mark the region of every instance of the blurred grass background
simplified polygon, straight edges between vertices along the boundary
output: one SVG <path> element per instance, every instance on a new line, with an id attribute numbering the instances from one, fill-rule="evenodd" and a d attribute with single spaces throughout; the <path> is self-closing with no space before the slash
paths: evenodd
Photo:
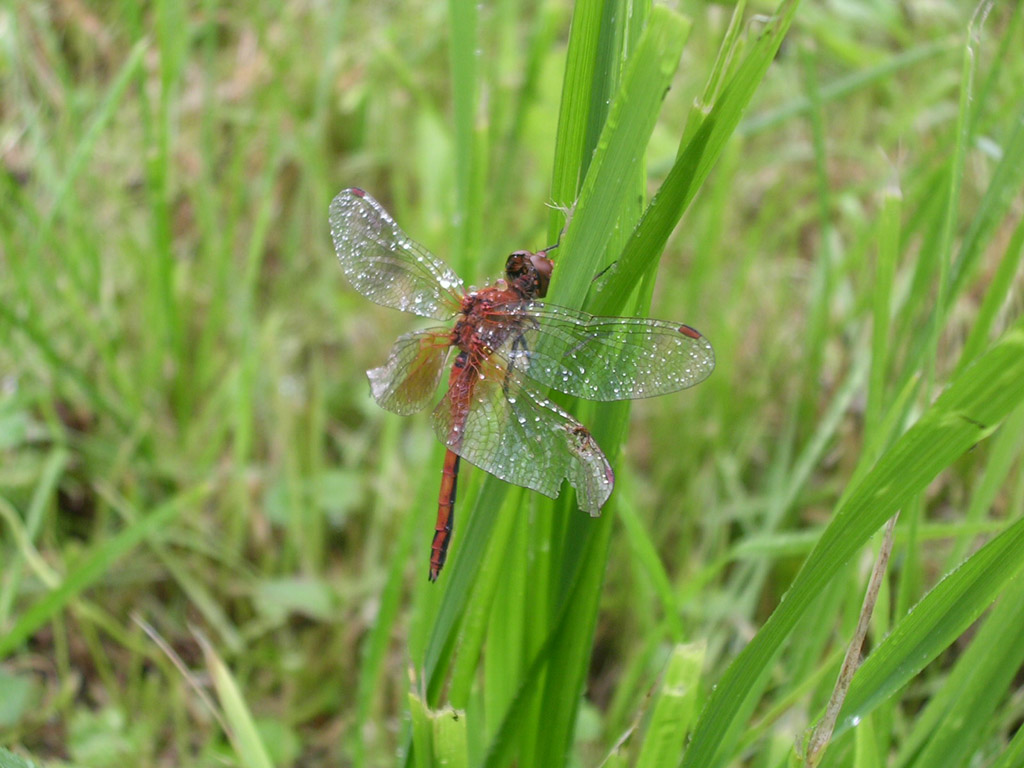
<path id="1" fill-rule="evenodd" d="M 695 391 L 634 404 L 606 517 L 590 522 L 564 497 L 553 505 L 464 469 L 452 560 L 437 586 L 425 579 L 442 453 L 424 416 L 402 420 L 375 407 L 364 377 L 411 320 L 368 303 L 345 283 L 330 248 L 326 204 L 341 187 L 362 186 L 383 202 L 405 230 L 479 286 L 497 275 L 509 251 L 548 245 L 565 220 L 547 207 L 581 185 L 557 148 L 571 4 L 110 2 L 12 0 L 0 12 L 0 745 L 69 765 L 389 765 L 398 750 L 427 765 L 425 752 L 533 765 L 675 765 L 696 726 L 687 765 L 782 765 L 823 708 L 861 605 L 871 553 L 803 573 L 823 579 L 786 648 L 738 654 L 766 623 L 829 522 L 870 496 L 880 515 L 902 477 L 916 488 L 903 508 L 890 573 L 867 640 L 869 652 L 897 625 L 907 627 L 865 671 L 855 723 L 827 754 L 833 765 L 1020 765 L 1024 703 L 1019 682 L 1022 548 L 1011 546 L 1023 510 L 1021 372 L 999 352 L 968 368 L 1020 316 L 1023 37 L 1021 3 L 997 3 L 984 19 L 966 2 L 804 3 L 752 103 L 664 252 L 649 313 L 693 324 L 715 344 L 718 370 Z M 764 29 L 770 4 L 732 5 L 679 2 L 692 27 L 641 167 L 621 186 L 656 191 L 696 128 L 694 100 L 712 104 Z M 569 611 L 559 557 L 597 525 L 607 525 L 608 561 L 593 566 L 592 613 Z M 942 426 L 955 418 L 981 429 L 944 462 L 872 487 L 870 468 L 910 467 L 899 446 L 943 445 Z M 761 699 L 711 691 L 753 657 Z M 462 559 L 474 550 L 469 525 L 485 515 L 499 528 L 473 555 L 485 563 L 478 583 Z M 619 417 L 603 406 L 576 410 L 597 433 Z M 955 379 L 947 409 L 930 404 Z M 453 722 L 439 707 L 450 700 L 464 714 Z M 971 555 L 956 584 L 941 578 Z M 1007 396 L 978 395 L 987 380 Z M 985 622 L 966 628 L 1001 594 Z M 934 433 L 905 432 L 920 418 Z M 557 547 L 530 538 L 543 527 Z"/>

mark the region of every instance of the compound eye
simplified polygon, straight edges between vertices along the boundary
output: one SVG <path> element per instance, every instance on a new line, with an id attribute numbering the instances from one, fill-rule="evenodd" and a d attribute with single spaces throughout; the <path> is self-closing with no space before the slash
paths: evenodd
<path id="1" fill-rule="evenodd" d="M 537 297 L 542 298 L 546 295 L 549 285 L 554 265 L 552 260 L 547 257 L 546 251 L 541 251 L 529 255 L 530 262 L 537 276 Z"/>
<path id="2" fill-rule="evenodd" d="M 507 258 L 505 271 L 509 279 L 513 280 L 525 274 L 531 267 L 529 259 L 532 254 L 527 251 L 516 251 Z"/>

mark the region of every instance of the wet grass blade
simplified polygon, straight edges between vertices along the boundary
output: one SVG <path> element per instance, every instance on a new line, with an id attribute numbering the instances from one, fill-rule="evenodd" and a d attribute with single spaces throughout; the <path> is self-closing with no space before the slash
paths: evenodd
<path id="1" fill-rule="evenodd" d="M 573 307 L 581 306 L 594 276 L 607 265 L 603 259 L 614 230 L 619 226 L 632 226 L 633 222 L 620 220 L 625 207 L 630 202 L 619 180 L 632 178 L 643 165 L 644 150 L 649 142 L 661 105 L 678 64 L 690 26 L 689 21 L 664 7 L 655 7 L 652 12 L 635 51 L 627 63 L 620 87 L 616 93 L 589 165 L 560 255 L 558 280 L 552 284 L 551 300 L 555 303 Z"/>
<path id="2" fill-rule="evenodd" d="M 736 726 L 736 717 L 748 704 L 749 693 L 759 691 L 758 681 L 762 679 L 787 636 L 826 584 L 881 524 L 923 489 L 942 470 L 979 441 L 990 435 L 1010 411 L 1024 401 L 1024 320 L 1005 333 L 1001 340 L 972 366 L 962 373 L 907 433 L 887 451 L 841 505 L 780 604 L 755 637 L 726 670 L 706 706 L 683 762 L 685 768 L 713 766 L 721 757 L 730 754 L 730 744 L 722 742 L 724 735 Z"/>
<path id="3" fill-rule="evenodd" d="M 856 724 L 879 703 L 892 695 L 957 639 L 1002 592 L 1024 567 L 1024 518 L 1020 518 L 972 556 L 959 568 L 936 585 L 893 629 L 885 639 L 870 655 L 856 674 L 841 713 L 837 735 Z M 1008 600 L 1020 592 L 1011 590 Z"/>
<path id="4" fill-rule="evenodd" d="M 1020 629 L 1024 624 L 1024 580 L 1016 579 L 1009 582 L 1003 595 L 981 624 L 980 629 L 943 684 L 915 719 L 912 730 L 902 745 L 895 765 L 913 765 L 917 768 L 946 764 L 964 763 L 979 750 L 998 718 L 995 713 L 1013 682 L 1006 670 L 1019 669 L 1024 660 L 1024 644 L 1020 643 Z"/>
<path id="5" fill-rule="evenodd" d="M 618 263 L 605 288 L 587 308 L 598 314 L 613 314 L 620 309 L 624 294 L 657 262 L 671 233 L 710 172 L 736 128 L 756 89 L 763 79 L 795 15 L 800 0 L 786 0 L 779 7 L 775 15 L 722 93 L 686 148 L 679 156 L 650 204 L 618 259 Z"/>

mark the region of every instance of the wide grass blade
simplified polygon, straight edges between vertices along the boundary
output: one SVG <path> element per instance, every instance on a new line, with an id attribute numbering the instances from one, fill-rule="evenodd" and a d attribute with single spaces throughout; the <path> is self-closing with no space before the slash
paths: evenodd
<path id="1" fill-rule="evenodd" d="M 553 171 L 551 194 L 556 205 L 571 206 L 575 200 L 593 148 L 586 143 L 587 135 L 597 135 L 603 123 L 604 112 L 595 113 L 592 94 L 599 53 L 604 4 L 601 0 L 581 0 L 575 4 L 570 31 L 555 144 L 555 161 Z M 553 209 L 550 216 L 549 236 L 556 236 L 564 226 L 564 215 Z"/>
<path id="2" fill-rule="evenodd" d="M 911 731 L 902 745 L 896 764 L 926 768 L 930 766 L 964 764 L 983 744 L 998 723 L 997 709 L 1003 705 L 1005 693 L 1014 683 L 1008 671 L 1019 669 L 1024 660 L 1024 643 L 1020 643 L 1020 630 L 1024 623 L 1024 580 L 1018 579 L 1008 581 L 1004 594 L 984 621 L 969 647 L 957 661 L 954 668 L 914 722 Z M 1011 558 L 1020 561 L 1019 553 L 1013 552 Z"/>
<path id="3" fill-rule="evenodd" d="M 732 745 L 721 741 L 728 731 L 738 726 L 735 719 L 769 669 L 779 649 L 803 613 L 829 581 L 886 519 L 923 490 L 936 475 L 971 447 L 992 433 L 1007 414 L 1024 400 L 1024 320 L 1006 332 L 1000 341 L 973 365 L 960 374 L 915 425 L 894 444 L 848 496 L 804 564 L 785 597 L 755 637 L 731 664 L 715 689 L 703 713 L 684 760 L 685 768 L 711 766 L 732 753 Z"/>
<path id="4" fill-rule="evenodd" d="M 650 721 L 645 730 L 641 750 L 636 762 L 636 768 L 657 768 L 676 764 L 684 736 L 690 730 L 696 710 L 700 681 L 706 650 L 703 646 L 680 646 L 673 649 L 654 703 Z"/>
<path id="5" fill-rule="evenodd" d="M 630 288 L 655 264 L 676 225 L 710 172 L 736 128 L 756 89 L 764 77 L 795 15 L 800 0 L 785 0 L 726 86 L 721 95 L 687 146 L 679 156 L 655 196 L 651 201 L 621 254 L 607 284 L 587 307 L 596 314 L 612 314 L 618 311 Z"/>
<path id="6" fill-rule="evenodd" d="M 552 281 L 551 302 L 572 307 L 581 306 L 594 276 L 606 266 L 602 259 L 615 228 L 622 226 L 631 227 L 634 222 L 620 220 L 623 210 L 631 201 L 620 181 L 632 178 L 642 166 L 643 150 L 647 145 L 661 105 L 679 61 L 690 26 L 687 20 L 664 7 L 655 7 L 652 11 L 635 50 L 630 57 L 590 163 L 559 256 L 557 281 Z M 629 294 L 624 290 L 620 299 L 624 301 Z"/>
<path id="7" fill-rule="evenodd" d="M 856 674 L 844 704 L 836 734 L 856 724 L 881 701 L 892 695 L 961 635 L 1024 568 L 1024 518 L 1021 518 L 966 561 L 963 565 L 943 580 L 898 623 L 887 637 L 871 654 Z"/>
<path id="8" fill-rule="evenodd" d="M 425 701 L 414 693 L 410 693 L 408 698 L 412 720 L 413 765 L 428 768 L 441 765 L 462 768 L 469 765 L 467 735 L 468 724 L 465 712 L 448 708 L 433 710 L 428 707 Z"/>

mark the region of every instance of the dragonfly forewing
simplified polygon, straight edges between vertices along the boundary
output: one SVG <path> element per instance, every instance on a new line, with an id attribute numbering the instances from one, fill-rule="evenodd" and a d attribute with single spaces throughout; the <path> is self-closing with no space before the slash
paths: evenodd
<path id="1" fill-rule="evenodd" d="M 374 198 L 358 188 L 350 188 L 339 193 L 330 204 L 329 218 L 335 249 L 345 275 L 355 288 L 367 298 L 381 305 L 440 320 L 446 320 L 458 313 L 464 285 L 454 271 L 405 234 L 392 218 Z"/>

